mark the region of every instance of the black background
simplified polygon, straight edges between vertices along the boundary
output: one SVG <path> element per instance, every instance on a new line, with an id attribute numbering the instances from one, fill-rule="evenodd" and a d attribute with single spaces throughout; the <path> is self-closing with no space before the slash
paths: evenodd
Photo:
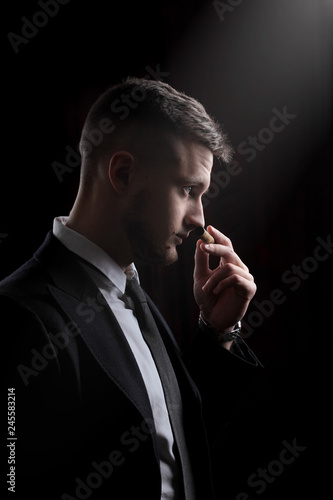
<path id="1" fill-rule="evenodd" d="M 237 493 L 246 490 L 250 498 L 300 498 L 307 493 L 318 499 L 326 481 L 330 492 L 328 474 L 325 470 L 326 455 L 332 448 L 325 423 L 329 398 L 328 350 L 332 333 L 331 308 L 332 255 L 320 262 L 311 260 L 320 238 L 328 242 L 332 236 L 332 145 L 331 141 L 332 83 L 332 3 L 328 0 L 279 1 L 253 0 L 222 2 L 230 7 L 224 12 L 209 1 L 113 2 L 71 0 L 65 5 L 59 5 L 59 12 L 15 51 L 7 36 L 9 32 L 22 36 L 23 16 L 31 21 L 41 8 L 36 1 L 22 1 L 7 5 L 3 31 L 3 72 L 0 239 L 0 278 L 4 277 L 30 257 L 52 225 L 53 217 L 69 213 L 79 182 L 79 166 L 64 175 L 60 183 L 52 167 L 54 161 L 66 164 L 67 145 L 76 150 L 86 112 L 100 92 L 129 75 L 143 77 L 155 71 L 167 82 L 201 101 L 209 113 L 224 124 L 234 148 L 241 171 L 218 189 L 218 196 L 210 196 L 205 219 L 231 237 L 235 249 L 255 277 L 259 289 L 244 321 L 253 322 L 246 340 L 263 362 L 271 389 L 261 402 L 265 409 L 258 420 L 258 409 L 240 419 L 242 425 L 252 437 L 249 444 L 257 450 L 251 463 L 251 451 L 245 452 L 249 465 L 238 485 L 228 486 L 229 498 L 237 498 Z M 178 263 L 166 269 L 144 268 L 139 270 L 145 287 L 160 308 L 182 345 L 186 348 L 197 321 L 197 311 L 192 295 L 192 279 L 194 244 L 193 239 L 182 246 Z M 307 449 L 260 494 L 246 484 L 247 476 L 278 458 L 284 442 L 294 440 Z M 275 132 L 251 162 L 239 145 L 269 126 L 275 110 L 295 115 L 280 133 Z M 298 265 L 301 275 L 296 290 L 282 276 Z M 268 305 L 272 291 L 278 289 L 285 299 L 282 304 Z M 239 459 L 236 455 L 231 462 L 236 468 Z M 266 303 L 266 312 L 259 308 Z"/>

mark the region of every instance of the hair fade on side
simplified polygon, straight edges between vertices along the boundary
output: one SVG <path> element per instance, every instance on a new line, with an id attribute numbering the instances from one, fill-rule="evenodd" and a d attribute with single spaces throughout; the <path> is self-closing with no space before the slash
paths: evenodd
<path id="1" fill-rule="evenodd" d="M 123 82 L 110 88 L 100 96 L 90 109 L 83 127 L 80 144 L 80 149 L 83 159 L 89 157 L 93 160 L 102 150 L 104 151 L 112 142 L 112 138 L 124 132 L 125 128 L 134 124 L 151 126 L 155 128 L 159 127 L 175 134 L 187 136 L 194 141 L 203 144 L 218 158 L 227 163 L 231 160 L 233 150 L 228 140 L 227 134 L 223 131 L 222 126 L 209 115 L 201 103 L 185 94 L 176 90 L 167 83 L 158 81 L 130 77 Z"/>

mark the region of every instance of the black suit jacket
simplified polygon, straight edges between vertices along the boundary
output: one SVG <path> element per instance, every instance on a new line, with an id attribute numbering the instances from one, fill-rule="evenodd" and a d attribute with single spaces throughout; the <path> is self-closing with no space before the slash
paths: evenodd
<path id="1" fill-rule="evenodd" d="M 31 259 L 13 274 L 0 283 L 0 300 L 2 324 L 6 326 L 3 336 L 8 344 L 3 352 L 2 369 L 6 388 L 15 388 L 15 439 L 6 441 L 12 444 L 16 485 L 16 498 L 53 499 L 104 499 L 121 500 L 142 497 L 146 500 L 160 500 L 161 481 L 153 416 L 144 382 L 132 352 L 112 311 L 73 253 L 67 250 L 50 232 L 44 243 Z M 193 380 L 169 329 L 156 307 L 148 297 L 149 304 L 159 328 L 179 381 L 184 407 L 184 424 L 198 490 L 198 498 L 208 500 L 214 497 L 211 479 L 210 446 L 218 436 L 222 417 L 226 420 L 230 406 L 224 405 L 229 392 L 221 391 L 221 381 L 234 376 L 236 391 L 241 387 L 243 378 L 256 373 L 256 361 L 245 351 L 244 360 L 211 343 L 199 332 L 189 365 L 197 384 Z"/>

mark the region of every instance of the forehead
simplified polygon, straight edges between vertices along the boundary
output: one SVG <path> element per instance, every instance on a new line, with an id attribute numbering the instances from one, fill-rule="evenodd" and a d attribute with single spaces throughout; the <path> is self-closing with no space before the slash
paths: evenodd
<path id="1" fill-rule="evenodd" d="M 209 183 L 213 162 L 213 153 L 205 146 L 186 138 L 179 138 L 172 136 L 167 139 L 164 145 L 164 156 L 162 160 L 165 164 L 170 174 L 176 177 L 189 179 L 193 178 L 204 184 Z"/>

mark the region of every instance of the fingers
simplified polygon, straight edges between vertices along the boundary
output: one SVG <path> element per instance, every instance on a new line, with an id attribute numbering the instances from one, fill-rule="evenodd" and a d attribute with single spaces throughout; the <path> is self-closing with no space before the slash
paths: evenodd
<path id="1" fill-rule="evenodd" d="M 201 249 L 206 252 L 211 256 L 220 257 L 220 265 L 224 265 L 230 263 L 235 265 L 243 269 L 248 272 L 248 268 L 241 260 L 238 256 L 229 246 L 225 246 L 220 244 L 201 244 Z"/>
<path id="2" fill-rule="evenodd" d="M 209 267 L 209 256 L 214 256 L 220 258 L 220 262 L 219 269 L 229 264 L 232 264 L 247 273 L 250 273 L 248 268 L 234 251 L 232 243 L 230 239 L 212 226 L 208 226 L 207 230 L 215 239 L 216 243 L 212 244 L 206 244 L 199 240 L 197 244 L 195 259 L 194 277 L 195 281 L 199 280 L 201 277 L 206 276 L 212 272 Z"/>
<path id="3" fill-rule="evenodd" d="M 218 287 L 214 290 L 214 294 L 219 295 L 225 290 L 235 290 L 236 294 L 244 299 L 248 301 L 252 299 L 256 292 L 257 288 L 254 282 L 250 282 L 250 281 L 238 275 L 233 275 L 226 278 L 219 283 Z"/>
<path id="4" fill-rule="evenodd" d="M 230 250 L 233 250 L 233 246 L 231 240 L 226 236 L 222 233 L 212 226 L 208 226 L 207 229 L 207 230 L 214 238 L 217 244 L 220 244 L 228 247 L 232 249 Z"/>
<path id="5" fill-rule="evenodd" d="M 204 315 L 212 326 L 219 331 L 223 331 L 236 323 L 239 319 L 243 317 L 250 301 L 256 293 L 256 287 L 253 276 L 249 272 L 248 268 L 234 251 L 230 239 L 211 226 L 208 226 L 207 230 L 215 239 L 215 244 L 204 244 L 202 241 L 198 240 L 195 261 L 195 282 L 194 291 L 196 301 Z M 219 258 L 219 265 L 214 269 L 210 269 L 209 264 L 211 256 Z"/>
<path id="6" fill-rule="evenodd" d="M 245 287 L 247 289 L 251 292 L 256 290 L 256 285 L 254 284 L 254 280 L 253 276 L 243 269 L 233 264 L 229 263 L 215 270 L 202 288 L 203 291 L 209 293 L 211 292 L 217 295 L 221 293 L 222 290 L 231 286 L 231 285 L 236 286 L 240 289 Z"/>

